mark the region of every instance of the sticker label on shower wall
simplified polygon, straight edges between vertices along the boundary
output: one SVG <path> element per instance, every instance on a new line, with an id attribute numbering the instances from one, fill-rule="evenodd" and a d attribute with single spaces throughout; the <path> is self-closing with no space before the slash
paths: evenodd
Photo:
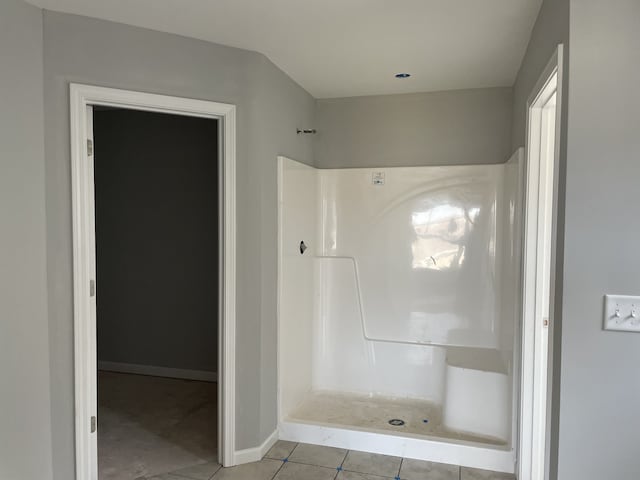
<path id="1" fill-rule="evenodd" d="M 372 175 L 372 184 L 375 185 L 380 186 L 385 184 L 385 173 L 383 172 L 373 172 Z"/>

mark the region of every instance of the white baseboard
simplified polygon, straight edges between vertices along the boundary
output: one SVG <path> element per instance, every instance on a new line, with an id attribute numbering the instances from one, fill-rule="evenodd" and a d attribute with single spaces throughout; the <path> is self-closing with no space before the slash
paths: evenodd
<path id="1" fill-rule="evenodd" d="M 98 370 L 125 373 L 163 377 L 184 379 L 211 382 L 218 382 L 218 374 L 215 372 L 197 370 L 181 369 L 159 366 L 144 365 L 124 363 L 104 361 L 98 361 Z"/>
<path id="2" fill-rule="evenodd" d="M 236 450 L 234 454 L 234 465 L 238 465 L 253 462 L 260 461 L 277 441 L 278 439 L 278 432 L 276 429 L 260 446 L 253 448 L 241 450 Z"/>

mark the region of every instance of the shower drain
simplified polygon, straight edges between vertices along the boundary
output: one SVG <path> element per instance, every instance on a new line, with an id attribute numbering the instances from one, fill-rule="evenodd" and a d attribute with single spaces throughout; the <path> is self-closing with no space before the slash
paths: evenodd
<path id="1" fill-rule="evenodd" d="M 392 419 L 388 421 L 389 424 L 393 426 L 403 426 L 405 423 L 405 421 L 401 419 Z"/>

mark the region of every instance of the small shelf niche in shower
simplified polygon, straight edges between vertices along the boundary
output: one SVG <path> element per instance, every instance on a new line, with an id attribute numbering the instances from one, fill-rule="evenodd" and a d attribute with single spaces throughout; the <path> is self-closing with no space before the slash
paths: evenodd
<path id="1" fill-rule="evenodd" d="M 516 156 L 504 165 L 319 170 L 283 157 L 279 157 L 279 431 L 281 439 L 308 442 L 513 473 L 515 457 L 513 443 L 516 424 L 514 358 L 518 354 L 516 338 L 517 304 L 519 203 L 521 183 L 521 160 Z M 305 238 L 306 252 L 300 256 L 299 239 Z M 384 183 L 375 183 L 376 173 L 383 173 Z"/>

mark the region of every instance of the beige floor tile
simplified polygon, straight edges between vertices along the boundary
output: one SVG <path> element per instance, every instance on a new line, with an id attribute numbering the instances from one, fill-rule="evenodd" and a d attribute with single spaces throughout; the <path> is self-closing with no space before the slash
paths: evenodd
<path id="1" fill-rule="evenodd" d="M 215 480 L 271 480 L 282 465 L 281 461 L 269 459 L 265 459 L 258 462 L 251 463 L 229 468 L 221 468 L 212 478 Z"/>
<path id="2" fill-rule="evenodd" d="M 464 467 L 462 467 L 461 472 L 461 480 L 515 480 L 515 475 L 502 473 L 476 469 Z"/>
<path id="3" fill-rule="evenodd" d="M 356 451 L 349 451 L 343 465 L 343 470 L 389 477 L 394 477 L 398 475 L 402 459 L 398 457 L 374 454 Z"/>
<path id="4" fill-rule="evenodd" d="M 298 443 L 292 442 L 280 440 L 279 439 L 264 457 L 274 459 L 281 460 L 287 458 L 291 453 Z"/>
<path id="5" fill-rule="evenodd" d="M 202 382 L 99 371 L 98 376 L 98 409 L 99 413 L 98 438 L 98 470 L 100 480 L 129 480 L 141 477 L 149 478 L 195 465 L 215 461 L 217 457 L 217 387 L 215 383 Z"/>
<path id="6" fill-rule="evenodd" d="M 357 472 L 341 471 L 335 480 L 391 480 L 393 477 L 385 477 L 369 474 L 359 473 Z"/>
<path id="7" fill-rule="evenodd" d="M 409 459 L 403 459 L 400 475 L 402 480 L 459 480 L 460 472 L 460 467 L 452 465 L 443 464 L 425 461 Z"/>
<path id="8" fill-rule="evenodd" d="M 289 461 L 293 462 L 332 468 L 336 468 L 341 465 L 345 458 L 347 453 L 347 450 L 330 447 L 300 443 L 294 450 L 289 457 Z"/>
<path id="9" fill-rule="evenodd" d="M 216 462 L 211 462 L 192 466 L 172 472 L 171 473 L 175 475 L 189 479 L 198 480 L 208 480 L 222 467 Z"/>
<path id="10" fill-rule="evenodd" d="M 279 471 L 274 480 L 334 480 L 337 473 L 335 468 L 322 467 L 313 465 L 300 464 L 289 462 L 284 464 L 283 468 Z"/>

